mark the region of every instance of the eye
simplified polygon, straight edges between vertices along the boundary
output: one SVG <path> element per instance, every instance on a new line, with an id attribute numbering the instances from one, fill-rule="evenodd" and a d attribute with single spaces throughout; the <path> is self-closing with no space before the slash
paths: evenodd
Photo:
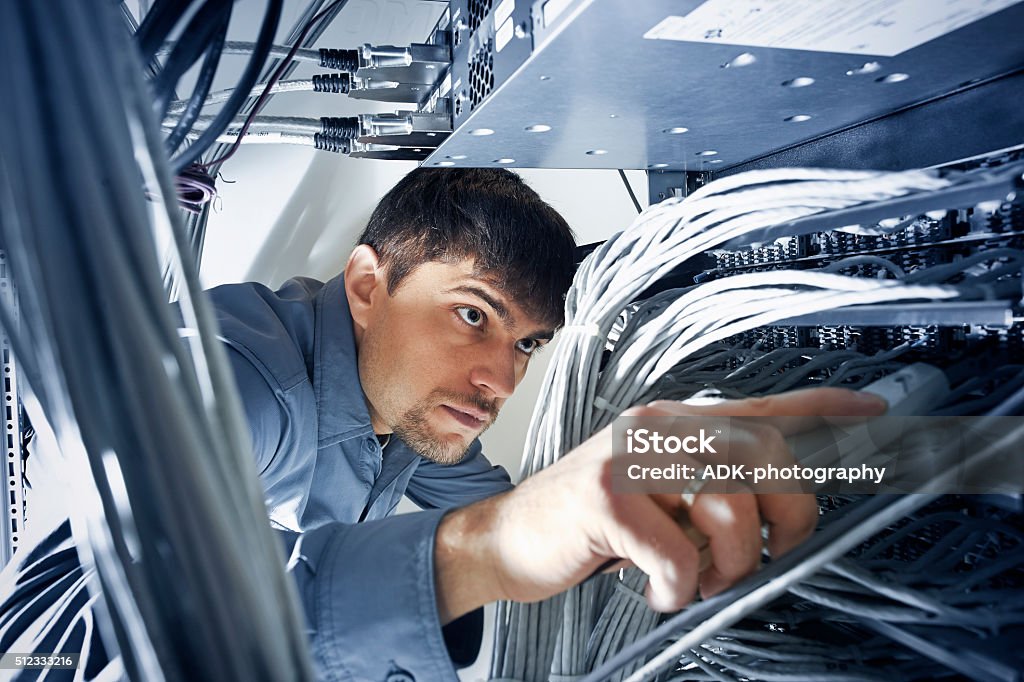
<path id="1" fill-rule="evenodd" d="M 516 342 L 516 348 L 521 352 L 529 356 L 533 354 L 541 348 L 542 344 L 538 341 L 534 339 L 522 339 Z"/>
<path id="2" fill-rule="evenodd" d="M 460 306 L 455 309 L 460 319 L 471 327 L 479 328 L 485 322 L 485 315 L 479 310 L 473 307 L 467 306 Z"/>

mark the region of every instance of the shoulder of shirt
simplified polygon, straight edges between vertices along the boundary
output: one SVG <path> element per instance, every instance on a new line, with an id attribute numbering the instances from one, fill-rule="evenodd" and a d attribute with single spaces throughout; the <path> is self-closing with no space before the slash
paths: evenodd
<path id="1" fill-rule="evenodd" d="M 208 291 L 220 329 L 220 339 L 248 360 L 274 388 L 287 391 L 304 382 L 310 381 L 309 362 L 313 352 L 315 320 L 315 298 L 324 283 L 308 278 L 294 278 L 287 281 L 276 292 L 258 282 L 222 285 Z"/>

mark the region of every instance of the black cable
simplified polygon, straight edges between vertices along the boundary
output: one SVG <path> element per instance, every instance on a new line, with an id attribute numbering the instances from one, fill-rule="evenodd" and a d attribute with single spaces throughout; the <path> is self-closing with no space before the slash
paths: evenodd
<path id="1" fill-rule="evenodd" d="M 194 165 L 176 175 L 175 184 L 179 205 L 189 213 L 197 213 L 201 211 L 203 206 L 216 196 L 216 188 L 213 178 L 198 166 Z"/>
<path id="2" fill-rule="evenodd" d="M 207 0 L 188 22 L 174 48 L 153 84 L 156 97 L 154 108 L 161 118 L 166 115 L 169 104 L 173 99 L 175 85 L 189 68 L 207 51 L 207 47 L 217 34 L 222 31 L 223 17 L 231 13 L 231 3 L 220 0 Z"/>
<path id="3" fill-rule="evenodd" d="M 176 23 L 184 14 L 191 3 L 187 0 L 158 0 L 143 19 L 136 34 L 136 42 L 144 61 L 147 65 L 152 61 L 157 50 L 164 42 Z"/>
<path id="4" fill-rule="evenodd" d="M 207 168 L 217 166 L 233 156 L 239 148 L 244 137 L 256 116 L 268 99 L 274 85 L 285 73 L 292 63 L 292 59 L 295 53 L 301 46 L 307 34 L 327 15 L 338 10 L 346 4 L 348 0 L 335 0 L 330 5 L 309 20 L 294 43 L 288 56 L 284 58 L 267 82 L 262 93 L 253 106 L 235 141 L 226 153 L 214 160 L 202 165 Z M 240 99 L 245 97 L 252 86 L 250 82 L 243 90 L 237 89 L 233 95 L 232 100 L 238 95 Z M 236 110 L 240 106 L 240 102 L 234 106 Z M 212 130 L 212 125 L 204 135 Z M 269 53 L 270 45 L 265 49 Z M 260 46 L 259 40 L 256 47 Z"/>
<path id="5" fill-rule="evenodd" d="M 301 48 L 310 48 L 318 39 L 345 6 L 348 1 L 334 2 L 322 10 L 327 0 L 310 0 L 302 14 L 296 21 L 293 27 L 283 42 L 294 49 L 295 43 Z M 264 83 L 276 72 L 283 62 L 289 61 L 287 56 L 271 60 L 262 74 L 260 82 Z M 287 78 L 298 66 L 298 62 L 292 61 L 286 68 L 280 78 Z M 247 114 L 255 104 L 257 98 L 251 97 L 244 110 Z M 309 26 L 315 26 L 311 31 Z"/>
<path id="6" fill-rule="evenodd" d="M 203 107 L 203 103 L 210 91 L 219 63 L 227 33 L 231 10 L 229 5 L 221 20 L 222 25 L 207 49 L 206 55 L 191 96 L 175 127 L 165 140 L 165 147 L 169 155 L 174 153 L 181 144 L 199 116 Z"/>
<path id="7" fill-rule="evenodd" d="M 194 143 L 172 160 L 173 171 L 179 173 L 198 159 L 216 140 L 230 124 L 255 83 L 270 51 L 279 21 L 284 0 L 268 0 L 268 7 L 264 17 L 252 56 L 230 99 L 226 102 L 212 123 Z"/>
<path id="8" fill-rule="evenodd" d="M 351 141 L 343 138 L 327 136 L 320 133 L 314 133 L 314 147 L 319 150 L 328 151 L 336 153 L 347 154 L 351 152 Z"/>
<path id="9" fill-rule="evenodd" d="M 36 433 L 29 416 L 25 410 L 19 405 L 20 420 L 21 426 L 21 463 L 25 487 L 31 489 L 32 486 L 27 473 L 27 463 L 31 453 L 29 448 L 34 438 Z"/>
<path id="10" fill-rule="evenodd" d="M 318 13 L 318 8 L 323 6 L 323 0 L 312 0 L 297 21 L 285 39 L 284 43 L 299 43 L 301 36 L 305 36 L 301 41 L 298 49 L 306 48 L 315 43 L 344 7 L 347 2 L 341 2 L 329 7 L 326 14 L 312 30 L 307 32 L 305 28 Z M 189 215 L 187 222 L 187 234 L 194 253 L 197 266 L 201 261 L 210 204 L 206 204 L 200 213 Z M 272 60 L 263 78 L 266 78 L 276 70 L 282 60 Z M 287 78 L 299 65 L 294 61 L 286 69 L 281 78 Z M 250 111 L 256 100 L 250 97 L 242 108 L 243 112 Z M 215 177 L 219 175 L 219 164 L 213 164 L 208 169 Z M 214 154 L 219 155 L 227 145 L 218 144 L 214 149 Z"/>
<path id="11" fill-rule="evenodd" d="M 63 443 L 78 443 L 63 455 L 93 476 L 72 476 L 75 538 L 102 585 L 92 604 L 70 603 L 69 613 L 92 607 L 106 644 L 121 651 L 123 675 L 133 679 L 311 679 L 298 605 L 280 563 L 280 548 L 267 525 L 261 491 L 244 444 L 244 418 L 190 259 L 185 257 L 178 213 L 165 201 L 145 202 L 141 187 L 163 199 L 173 192 L 149 91 L 142 86 L 142 65 L 109 4 L 70 3 L 63 11 L 49 14 L 41 3 L 0 3 L 0 49 L 11 68 L 0 70 L 2 89 L 23 94 L 9 109 L 10 126 L 0 127 L 0 240 L 9 250 L 23 323 L 14 328 L 9 307 L 0 304 L 0 317 L 31 380 L 32 390 Z M 170 235 L 183 294 L 179 308 L 171 309 L 159 280 L 155 235 Z M 46 81 L 76 115 L 64 120 L 49 91 L 27 85 Z M 181 322 L 200 333 L 183 340 L 176 331 Z M 60 617 L 46 634 L 68 629 L 71 623 Z"/>
<path id="12" fill-rule="evenodd" d="M 642 207 L 635 194 L 625 174 L 624 170 L 618 168 L 618 173 L 623 182 L 635 208 L 638 213 L 642 213 Z"/>
<path id="13" fill-rule="evenodd" d="M 355 139 L 359 136 L 360 130 L 359 117 L 321 117 L 321 129 L 320 133 L 325 136 L 349 140 Z"/>

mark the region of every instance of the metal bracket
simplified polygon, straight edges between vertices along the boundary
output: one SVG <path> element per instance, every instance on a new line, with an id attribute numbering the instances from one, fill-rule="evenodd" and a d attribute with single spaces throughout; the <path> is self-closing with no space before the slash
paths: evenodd
<path id="1" fill-rule="evenodd" d="M 0 531 L 0 567 L 7 564 L 19 547 L 24 531 L 25 518 L 24 509 L 24 474 L 22 461 L 20 407 L 17 386 L 17 370 L 9 339 L 4 329 L 0 328 L 0 352 L 2 356 L 4 433 L 3 462 L 4 483 L 2 504 L 4 509 L 2 527 Z M 17 322 L 17 309 L 13 283 L 10 277 L 6 253 L 0 251 L 0 298 L 12 313 L 12 318 Z"/>
<path id="2" fill-rule="evenodd" d="M 649 200 L 651 205 L 672 197 L 684 198 L 698 188 L 710 181 L 710 174 L 705 172 L 670 171 L 652 170 L 648 172 Z"/>

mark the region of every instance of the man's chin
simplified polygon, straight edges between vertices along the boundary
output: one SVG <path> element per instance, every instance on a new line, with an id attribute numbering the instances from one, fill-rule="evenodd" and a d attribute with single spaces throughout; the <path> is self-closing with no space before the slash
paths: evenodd
<path id="1" fill-rule="evenodd" d="M 395 432 L 410 448 L 426 459 L 442 465 L 456 465 L 463 460 L 471 445 L 490 425 L 493 421 L 483 422 L 477 425 L 450 413 L 450 409 L 443 405 L 437 405 L 432 409 L 418 411 L 414 419 L 411 415 L 395 428 Z"/>
<path id="2" fill-rule="evenodd" d="M 468 451 L 468 446 L 452 447 L 447 444 L 443 446 L 435 442 L 429 447 L 417 450 L 418 454 L 426 459 L 441 465 L 454 465 L 463 461 Z"/>
<path id="3" fill-rule="evenodd" d="M 433 462 L 443 465 L 452 465 L 457 464 L 465 458 L 467 452 L 475 437 L 459 433 L 438 434 L 434 433 L 428 434 L 420 433 L 404 435 L 398 434 L 407 445 L 419 455 Z"/>

